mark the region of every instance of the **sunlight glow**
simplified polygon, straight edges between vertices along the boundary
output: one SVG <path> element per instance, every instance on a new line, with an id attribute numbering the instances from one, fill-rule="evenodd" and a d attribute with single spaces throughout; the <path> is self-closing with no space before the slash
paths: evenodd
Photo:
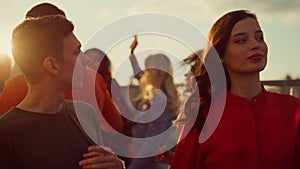
<path id="1" fill-rule="evenodd" d="M 10 55 L 8 56 L 12 58 L 11 49 L 11 40 L 10 40 L 11 38 L 7 35 L 0 32 L 0 53 L 1 53 L 5 54 Z"/>

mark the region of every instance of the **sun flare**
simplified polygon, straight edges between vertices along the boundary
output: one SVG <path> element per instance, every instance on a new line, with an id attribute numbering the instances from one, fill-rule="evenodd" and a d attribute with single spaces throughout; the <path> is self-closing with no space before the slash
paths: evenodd
<path id="1" fill-rule="evenodd" d="M 0 32 L 0 53 L 2 54 L 6 54 L 10 57 L 12 58 L 11 49 L 11 43 L 10 43 L 11 41 L 9 36 L 5 35 Z"/>

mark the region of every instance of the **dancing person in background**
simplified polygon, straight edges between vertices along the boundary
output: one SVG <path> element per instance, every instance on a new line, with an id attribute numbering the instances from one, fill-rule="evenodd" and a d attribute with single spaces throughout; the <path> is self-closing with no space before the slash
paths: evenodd
<path id="1" fill-rule="evenodd" d="M 137 44 L 136 36 L 131 46 L 131 54 L 130 58 L 134 71 L 135 76 L 139 79 L 141 92 L 139 97 L 143 99 L 140 101 L 136 108 L 142 112 L 136 112 L 136 119 L 146 119 L 150 116 L 154 114 L 161 113 L 160 111 L 161 107 L 164 110 L 160 116 L 156 119 L 150 122 L 146 123 L 137 123 L 134 128 L 135 130 L 135 137 L 142 138 L 146 138 L 155 136 L 165 131 L 172 125 L 172 121 L 176 118 L 179 101 L 179 95 L 178 97 L 177 87 L 172 76 L 173 70 L 170 59 L 165 55 L 161 53 L 150 55 L 145 59 L 145 70 L 139 72 L 141 69 L 137 63 L 134 53 L 134 50 Z M 159 169 L 168 168 L 168 165 L 163 164 L 155 162 L 155 158 L 153 155 L 152 157 L 142 158 L 134 158 L 128 169 L 141 169 L 139 168 Z M 135 147 L 138 155 L 140 151 L 141 152 L 147 151 L 148 146 L 152 146 L 147 141 L 139 147 Z"/>

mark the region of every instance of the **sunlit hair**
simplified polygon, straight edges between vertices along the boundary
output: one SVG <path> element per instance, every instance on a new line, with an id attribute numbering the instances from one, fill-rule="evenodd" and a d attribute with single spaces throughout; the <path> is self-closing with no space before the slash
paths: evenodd
<path id="1" fill-rule="evenodd" d="M 166 109 L 175 113 L 177 113 L 178 106 L 179 102 L 179 98 L 178 94 L 177 87 L 172 76 L 173 72 L 173 69 L 170 61 L 168 57 L 163 54 L 154 54 L 156 55 L 151 55 L 145 59 L 145 66 L 146 70 L 144 71 L 144 75 L 141 77 L 140 82 L 140 87 L 142 92 L 141 92 L 143 100 L 143 104 L 149 106 L 149 97 L 155 88 L 156 89 L 160 89 L 166 95 L 167 99 L 167 104 Z"/>
<path id="2" fill-rule="evenodd" d="M 209 33 L 208 39 L 208 43 L 203 53 L 203 57 L 202 61 L 196 62 L 196 64 L 193 71 L 197 81 L 200 94 L 201 98 L 205 101 L 209 101 L 211 97 L 211 90 L 216 90 L 214 91 L 223 90 L 221 86 L 217 86 L 218 84 L 214 84 L 215 86 L 211 86 L 209 78 L 208 73 L 205 67 L 206 66 L 210 66 L 211 73 L 214 74 L 213 70 L 214 71 L 220 71 L 220 69 L 216 67 L 216 64 L 213 64 L 212 60 L 215 61 L 222 59 L 224 56 L 225 51 L 228 44 L 233 27 L 240 21 L 249 18 L 255 19 L 257 21 L 256 15 L 246 10 L 239 10 L 233 11 L 228 13 L 224 15 L 215 22 L 212 27 Z M 225 66 L 223 66 L 225 73 L 227 88 L 228 91 L 231 86 L 230 79 L 227 71 Z M 203 62 L 205 62 L 205 66 L 204 66 Z"/>
<path id="3" fill-rule="evenodd" d="M 66 17 L 66 16 L 63 10 L 60 9 L 56 6 L 52 4 L 48 3 L 43 3 L 39 4 L 33 7 L 27 12 L 25 17 L 27 18 L 34 17 L 40 17 L 48 15 L 61 15 L 65 17 Z"/>
<path id="4" fill-rule="evenodd" d="M 66 37 L 73 31 L 74 25 L 68 20 L 66 18 L 59 15 L 43 16 L 45 17 L 32 18 L 26 19 L 13 30 L 12 39 L 12 52 L 16 63 L 24 74 L 28 80 L 36 80 L 42 74 L 43 70 L 43 61 L 46 56 L 50 56 L 58 59 L 59 60 L 63 61 L 63 57 L 62 52 L 64 48 L 63 42 Z"/>

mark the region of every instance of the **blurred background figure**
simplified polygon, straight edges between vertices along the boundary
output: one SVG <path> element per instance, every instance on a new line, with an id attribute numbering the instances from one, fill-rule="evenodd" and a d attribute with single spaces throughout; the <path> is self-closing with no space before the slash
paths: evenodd
<path id="1" fill-rule="evenodd" d="M 127 117 L 132 115 L 133 109 L 130 109 L 129 103 L 130 104 L 131 104 L 130 100 L 126 99 L 126 95 L 128 95 L 128 88 L 125 86 L 120 86 L 116 79 L 115 80 L 112 76 L 112 65 L 110 60 L 106 54 L 101 50 L 97 48 L 91 48 L 87 50 L 86 49 L 85 54 L 90 58 L 90 62 L 88 64 L 89 67 L 94 70 L 102 76 L 104 80 L 105 84 L 106 87 L 109 93 L 117 107 L 119 111 L 123 114 L 127 114 Z M 122 115 L 122 119 L 124 124 L 122 133 L 123 133 L 128 136 L 132 136 L 132 133 L 131 128 L 133 123 L 129 121 L 125 118 Z"/>
<path id="2" fill-rule="evenodd" d="M 90 58 L 90 62 L 88 64 L 89 67 L 98 73 L 102 76 L 105 82 L 107 88 L 110 94 L 111 94 L 111 87 L 112 79 L 111 67 L 111 63 L 109 59 L 105 53 L 101 50 L 97 48 L 92 48 L 87 50 L 86 49 L 85 54 Z"/>
<path id="3" fill-rule="evenodd" d="M 194 52 L 188 56 L 184 59 L 182 64 L 188 64 L 191 70 L 184 74 L 185 78 L 185 83 L 183 87 L 184 88 L 184 92 L 182 93 L 180 101 L 184 104 L 186 104 L 186 101 L 190 99 L 192 94 L 196 92 L 197 92 L 197 84 L 194 76 L 195 70 L 195 65 L 202 61 L 201 60 L 203 49 L 201 49 Z M 176 146 L 170 150 L 168 150 L 164 147 L 162 147 L 160 152 L 163 154 L 159 154 L 155 156 L 155 161 L 159 163 L 163 163 L 170 164 L 172 160 Z M 177 128 L 178 133 L 182 133 L 183 128 L 186 121 L 188 117 L 184 109 L 184 107 L 181 107 L 178 111 L 177 119 L 173 121 Z"/>
<path id="4" fill-rule="evenodd" d="M 0 54 L 0 95 L 2 92 L 2 90 L 4 86 L 7 79 L 8 79 L 11 72 L 11 61 L 8 55 L 4 54 Z"/>
<path id="5" fill-rule="evenodd" d="M 128 88 L 126 87 L 120 86 L 118 82 L 112 76 L 112 66 L 111 62 L 106 54 L 101 50 L 97 48 L 90 48 L 85 51 L 85 53 L 88 57 L 90 60 L 88 64 L 88 66 L 102 76 L 105 83 L 106 88 L 109 94 L 109 95 L 115 104 L 117 108 L 122 115 L 126 114 L 128 115 L 126 117 L 134 115 L 133 114 L 134 109 L 130 109 L 130 105 L 131 103 L 129 99 L 125 99 L 129 97 L 124 96 L 129 94 L 128 93 Z M 105 145 L 110 145 L 111 148 L 115 150 L 120 148 L 122 145 L 124 150 L 124 145 L 115 144 L 114 141 L 115 137 L 114 136 L 115 134 L 103 131 L 102 135 L 105 139 L 103 140 Z M 122 119 L 123 128 L 121 132 L 127 136 L 131 137 L 133 136 L 132 131 L 132 126 L 134 123 L 126 118 L 122 116 L 119 117 Z M 119 157 L 122 158 L 125 162 L 127 167 L 131 161 L 131 158 Z M 132 146 L 130 146 L 126 148 L 129 152 L 132 150 Z"/>
<path id="6" fill-rule="evenodd" d="M 141 111 L 135 113 L 135 119 L 139 121 L 140 119 L 144 120 L 161 113 L 157 118 L 147 123 L 136 123 L 133 131 L 134 137 L 141 138 L 146 138 L 155 136 L 160 134 L 167 130 L 172 125 L 172 121 L 176 118 L 178 109 L 179 101 L 179 96 L 176 85 L 173 78 L 173 68 L 170 59 L 165 55 L 161 53 L 153 54 L 148 56 L 145 60 L 145 70 L 141 70 L 140 66 L 138 64 L 134 51 L 138 43 L 137 40 L 136 35 L 131 45 L 130 59 L 133 69 L 135 78 L 138 79 L 140 91 L 136 98 L 132 99 L 137 103 L 135 105 L 136 109 Z M 149 157 L 145 158 L 135 158 L 127 169 L 138 169 L 142 168 L 151 169 L 161 169 L 168 168 L 168 165 L 160 163 L 156 163 L 154 157 Z M 147 141 L 139 147 L 135 147 L 137 155 L 142 154 L 147 151 L 149 145 L 154 145 Z M 163 109 L 163 112 L 160 110 Z"/>
<path id="7" fill-rule="evenodd" d="M 136 115 L 139 119 L 146 119 L 155 114 L 161 113 L 159 117 L 152 121 L 148 123 L 137 123 L 134 128 L 134 136 L 140 138 L 146 138 L 155 136 L 160 134 L 167 130 L 172 125 L 172 121 L 176 118 L 179 101 L 179 98 L 176 84 L 175 84 L 172 76 L 173 70 L 171 63 L 168 57 L 163 54 L 160 53 L 148 56 L 145 61 L 145 70 L 143 70 L 143 74 L 140 79 L 140 89 L 141 91 L 140 96 L 141 100 L 137 106 L 137 109 L 143 112 L 137 112 Z M 147 166 L 146 168 L 153 169 L 161 169 L 168 168 L 168 165 L 155 162 L 154 157 L 150 157 L 146 158 L 135 158 L 131 164 L 128 168 L 131 169 L 138 169 Z M 137 154 L 141 152 L 145 151 L 150 144 L 147 142 L 140 147 L 136 147 Z M 163 107 L 163 113 L 160 112 Z"/>

